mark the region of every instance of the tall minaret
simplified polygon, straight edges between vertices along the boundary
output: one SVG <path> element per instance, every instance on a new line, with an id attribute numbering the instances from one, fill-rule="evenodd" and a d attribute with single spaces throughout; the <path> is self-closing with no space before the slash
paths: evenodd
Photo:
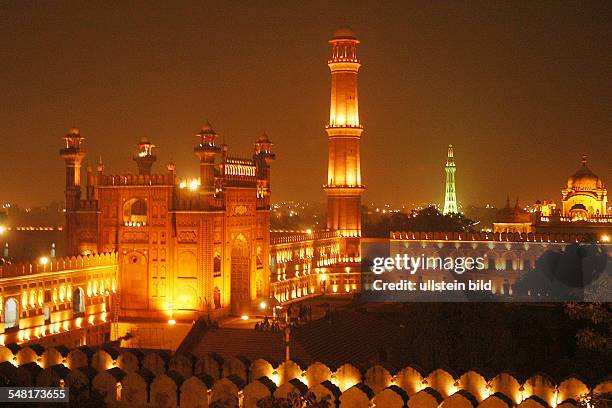
<path id="1" fill-rule="evenodd" d="M 328 197 L 327 220 L 328 229 L 338 231 L 342 236 L 356 238 L 361 236 L 361 196 L 364 190 L 361 180 L 360 155 L 360 137 L 364 129 L 359 121 L 357 76 L 361 64 L 357 54 L 357 46 L 359 42 L 352 31 L 347 28 L 337 29 L 330 41 L 332 54 L 328 62 L 331 73 L 331 96 L 329 124 L 326 128 L 329 142 L 328 171 L 327 183 L 324 187 Z M 346 252 L 348 258 L 357 258 L 359 253 L 358 245 L 347 245 Z"/>
<path id="2" fill-rule="evenodd" d="M 193 150 L 195 154 L 200 160 L 200 200 L 203 207 L 210 206 L 210 199 L 215 195 L 215 160 L 221 153 L 221 148 L 215 144 L 219 135 L 214 131 L 211 124 L 207 122 L 196 135 L 200 141 Z"/>
<path id="3" fill-rule="evenodd" d="M 447 160 L 445 167 L 446 177 L 446 181 L 445 198 L 443 212 L 444 215 L 451 213 L 458 213 L 456 194 L 455 176 L 456 168 L 454 159 L 454 155 L 453 146 L 449 145 L 448 149 L 448 153 Z"/>
<path id="4" fill-rule="evenodd" d="M 64 138 L 65 143 L 65 147 L 60 150 L 60 156 L 64 159 L 66 167 L 66 183 L 65 187 L 66 201 L 66 207 L 67 211 L 74 211 L 78 209 L 81 193 L 81 164 L 86 154 L 83 145 L 84 137 L 82 137 L 78 128 L 71 128 L 68 133 Z"/>
<path id="5" fill-rule="evenodd" d="M 64 138 L 65 145 L 60 151 L 60 156 L 64 159 L 66 168 L 65 192 L 66 202 L 66 249 L 68 254 L 75 255 L 80 253 L 79 230 L 81 194 L 81 164 L 86 155 L 83 144 L 85 138 L 80 133 L 79 128 L 71 128 L 68 133 Z"/>

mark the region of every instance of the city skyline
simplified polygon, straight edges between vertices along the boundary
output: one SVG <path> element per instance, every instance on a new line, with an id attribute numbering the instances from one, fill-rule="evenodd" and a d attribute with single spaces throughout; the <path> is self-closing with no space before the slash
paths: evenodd
<path id="1" fill-rule="evenodd" d="M 0 169 L 6 176 L 1 201 L 36 206 L 60 198 L 63 172 L 55 154 L 59 142 L 70 126 L 79 126 L 86 140 L 90 166 L 101 154 L 110 173 L 136 172 L 135 166 L 127 167 L 139 139 L 146 134 L 158 147 L 155 171 L 162 173 L 167 162 L 175 160 L 180 177 L 197 177 L 197 161 L 191 153 L 196 131 L 208 119 L 231 146 L 243 146 L 231 154 L 248 156 L 247 147 L 265 130 L 275 145 L 277 159 L 271 178 L 274 202 L 289 200 L 323 202 L 327 140 L 324 129 L 329 101 L 325 40 L 339 23 L 334 12 L 315 21 L 312 12 L 318 4 L 215 9 L 188 3 L 168 11 L 161 5 L 136 14 L 128 5 L 105 10 L 101 5 L 78 8 L 59 3 L 53 6 L 3 5 L 6 33 L 0 47 L 14 56 L 5 60 L 3 105 L 9 107 L 1 114 L 5 135 L 0 141 L 3 153 Z M 457 194 L 459 203 L 502 206 L 507 193 L 528 205 L 537 199 L 560 200 L 559 189 L 579 165 L 581 154 L 587 154 L 590 168 L 604 180 L 611 179 L 608 156 L 612 126 L 605 107 L 612 94 L 605 84 L 607 16 L 611 13 L 606 5 L 564 5 L 551 10 L 543 6 L 465 6 L 412 4 L 404 7 L 363 5 L 352 8 L 344 18 L 362 40 L 361 53 L 366 62 L 359 80 L 364 130 L 362 141 L 363 180 L 367 188 L 362 202 L 444 202 L 444 151 L 451 142 L 457 150 Z M 292 16 L 302 24 L 282 23 L 272 29 L 270 22 L 285 14 Z M 30 23 L 49 26 L 44 35 L 27 33 Z M 549 30 L 558 19 L 570 21 L 552 35 Z M 385 17 L 383 22 L 370 23 L 371 12 Z M 229 48 L 222 40 L 232 35 L 239 39 Z M 294 178 L 296 170 L 302 174 L 298 187 Z M 595 44 L 590 40 L 594 36 L 605 40 Z M 501 45 L 488 38 L 495 33 Z M 262 18 L 251 22 L 253 12 Z M 125 50 L 114 47 L 121 40 Z M 410 24 L 400 24 L 406 15 Z M 247 35 L 257 28 L 257 37 Z"/>

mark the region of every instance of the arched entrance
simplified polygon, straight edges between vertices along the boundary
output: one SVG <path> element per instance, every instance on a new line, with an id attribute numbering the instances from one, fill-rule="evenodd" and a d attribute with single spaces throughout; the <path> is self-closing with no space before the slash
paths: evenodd
<path id="1" fill-rule="evenodd" d="M 74 315 L 83 314 L 85 311 L 85 299 L 84 292 L 82 288 L 78 287 L 74 291 L 72 299 L 73 301 L 73 313 Z"/>
<path id="2" fill-rule="evenodd" d="M 19 325 L 19 315 L 18 302 L 14 298 L 10 298 L 6 301 L 5 306 L 5 329 L 17 328 Z"/>
<path id="3" fill-rule="evenodd" d="M 248 312 L 250 304 L 250 271 L 249 248 L 247 239 L 243 234 L 239 234 L 234 241 L 231 252 L 231 275 L 230 279 L 231 293 L 231 313 L 241 315 Z"/>
<path id="4" fill-rule="evenodd" d="M 121 307 L 127 309 L 147 309 L 148 303 L 148 268 L 146 256 L 139 252 L 132 252 L 125 255 L 123 261 L 123 267 L 121 271 Z"/>

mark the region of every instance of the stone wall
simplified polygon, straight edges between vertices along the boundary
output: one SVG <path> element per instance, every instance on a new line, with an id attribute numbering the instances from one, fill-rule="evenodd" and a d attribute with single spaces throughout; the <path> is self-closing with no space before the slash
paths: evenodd
<path id="1" fill-rule="evenodd" d="M 406 367 L 396 372 L 378 364 L 364 369 L 347 364 L 337 367 L 331 367 L 319 362 L 306 366 L 294 361 L 279 363 L 259 359 L 252 361 L 240 356 L 225 360 L 217 355 L 206 355 L 196 358 L 188 354 L 171 354 L 161 351 L 105 347 L 91 348 L 86 346 L 70 350 L 64 347 L 47 349 L 37 346 L 14 348 L 0 346 L 0 377 L 8 378 L 18 386 L 63 386 L 74 387 L 79 384 L 102 393 L 110 406 L 205 407 L 220 401 L 231 403 L 227 406 L 256 407 L 259 400 L 272 396 L 279 398 L 294 394 L 313 394 L 320 398 L 328 397 L 333 406 L 356 408 L 380 407 L 507 408 L 515 406 L 522 408 L 572 408 L 583 395 L 612 392 L 612 380 L 608 379 L 596 384 L 586 384 L 578 378 L 554 379 L 540 372 L 528 378 L 517 378 L 507 372 L 488 377 L 475 371 L 453 373 L 440 369 L 425 373 L 414 367 Z"/>

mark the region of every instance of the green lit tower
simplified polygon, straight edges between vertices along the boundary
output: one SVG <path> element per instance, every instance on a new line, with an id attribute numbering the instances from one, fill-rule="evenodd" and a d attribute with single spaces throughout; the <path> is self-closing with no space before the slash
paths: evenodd
<path id="1" fill-rule="evenodd" d="M 445 167 L 446 177 L 446 181 L 445 198 L 443 212 L 444 215 L 451 213 L 458 213 L 456 194 L 455 175 L 456 169 L 456 165 L 454 159 L 453 145 L 449 145 L 448 149 L 448 153 L 447 160 Z"/>

